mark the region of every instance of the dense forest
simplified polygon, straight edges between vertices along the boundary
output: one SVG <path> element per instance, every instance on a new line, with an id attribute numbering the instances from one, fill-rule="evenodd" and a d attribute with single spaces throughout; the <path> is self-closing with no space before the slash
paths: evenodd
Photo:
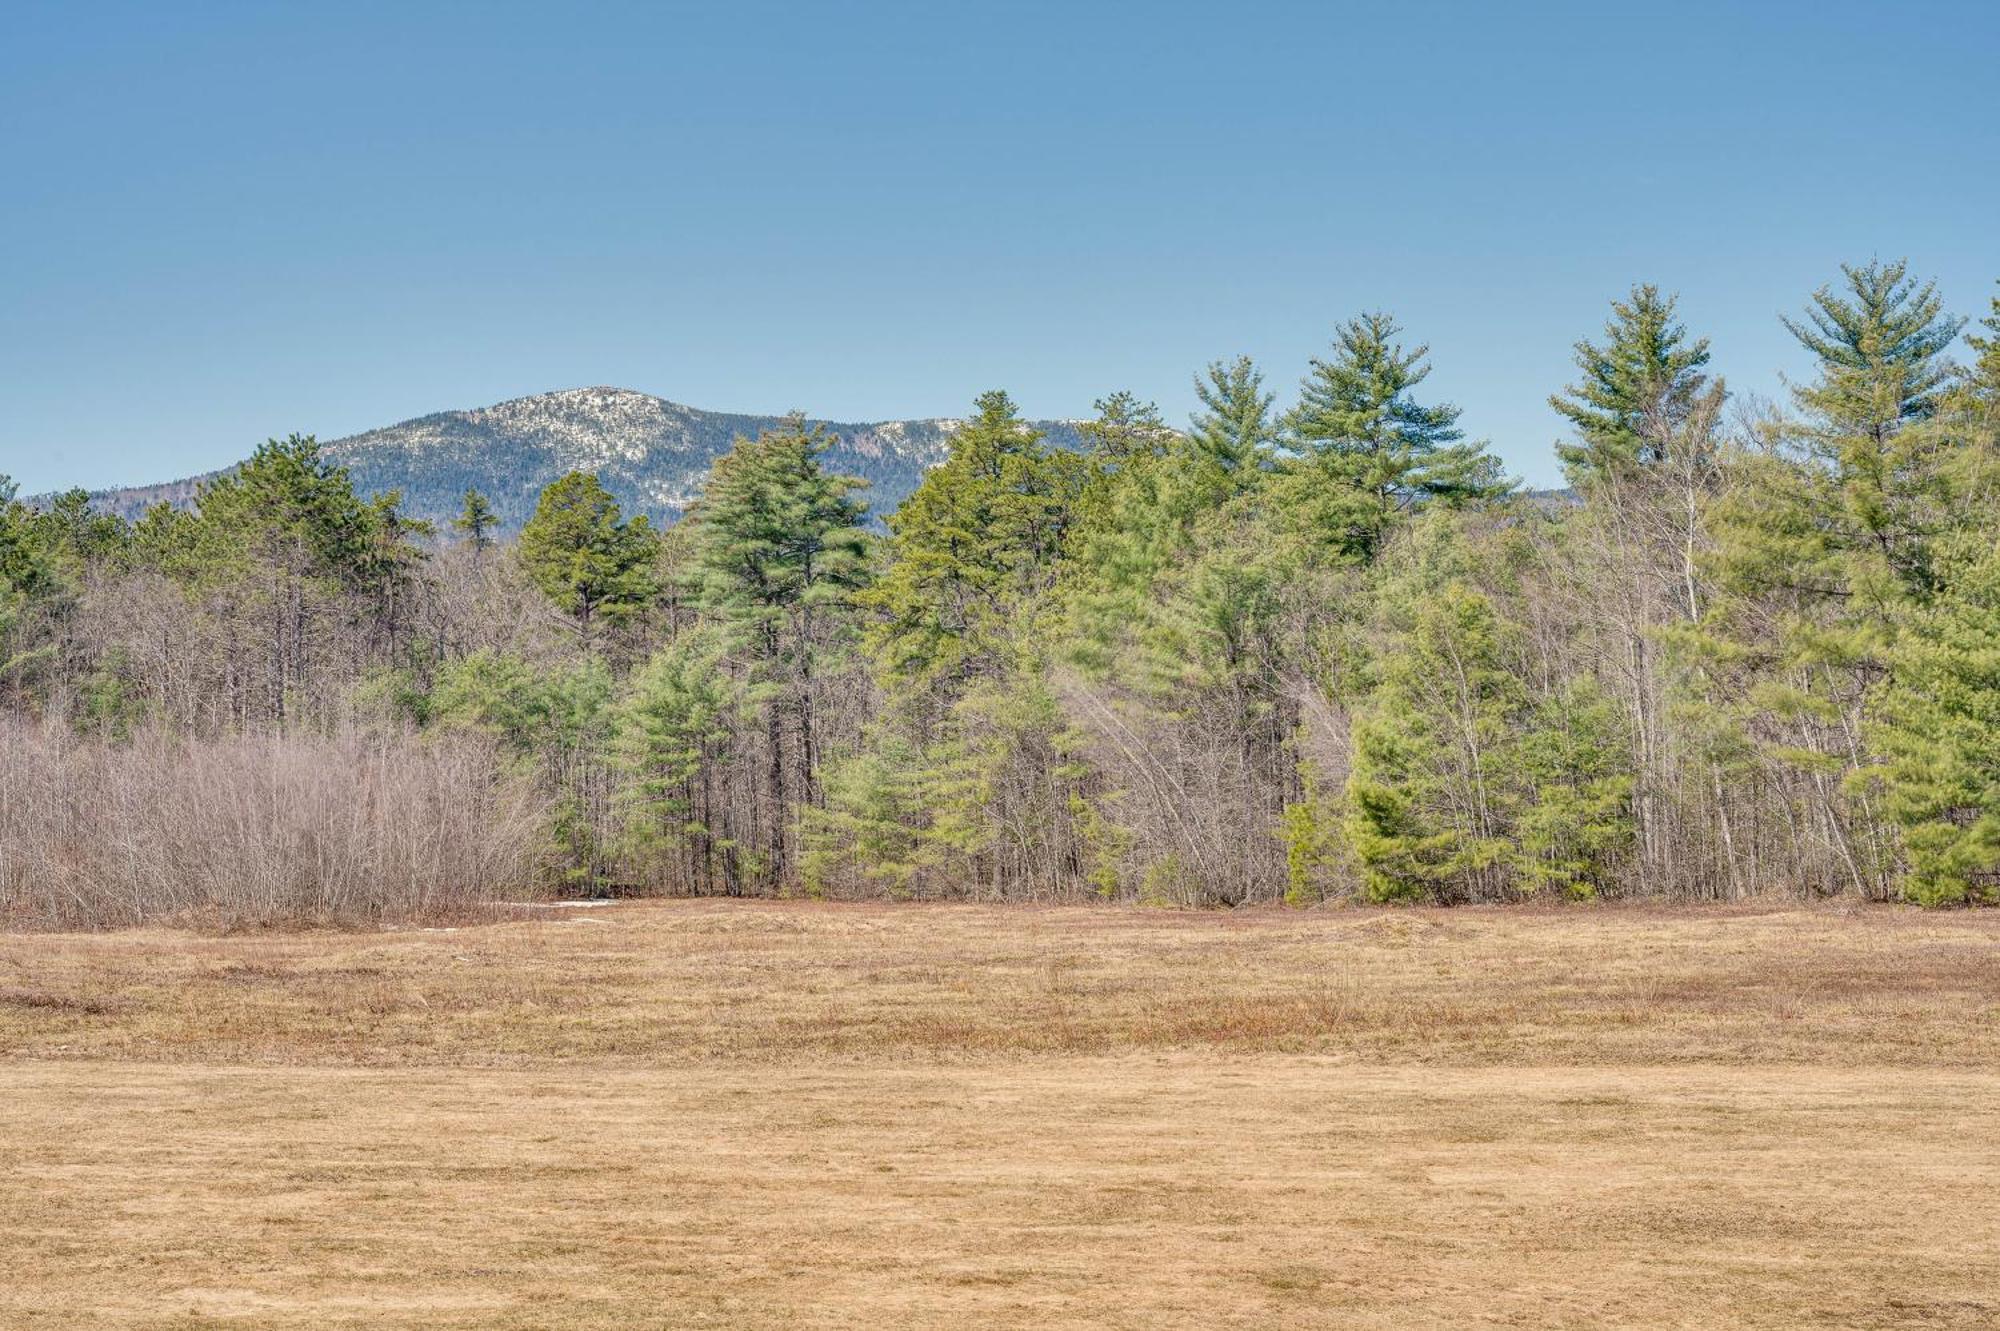
<path id="1" fill-rule="evenodd" d="M 475 492 L 449 526 L 412 521 L 394 493 L 368 497 L 306 437 L 271 442 L 182 511 L 160 505 L 133 522 L 94 511 L 80 492 L 34 508 L 0 495 L 0 915 L 28 924 L 416 916 L 531 891 L 1122 900 L 1178 905 L 1838 894 L 1940 905 L 1991 900 L 2000 881 L 2000 304 L 1965 338 L 1932 286 L 1880 262 L 1847 269 L 1786 323 L 1816 364 L 1781 404 L 1735 401 L 1668 295 L 1635 287 L 1576 349 L 1577 378 L 1550 399 L 1566 423 L 1564 496 L 1523 495 L 1426 387 L 1427 350 L 1380 312 L 1343 323 L 1285 405 L 1247 358 L 1209 365 L 1185 429 L 1126 392 L 1102 398 L 1080 448 L 1053 447 L 990 391 L 883 534 L 866 517 L 864 485 L 821 464 L 830 439 L 798 418 L 723 455 L 687 520 L 659 530 L 579 472 L 550 485 L 517 540 L 497 541 L 492 506 Z"/>

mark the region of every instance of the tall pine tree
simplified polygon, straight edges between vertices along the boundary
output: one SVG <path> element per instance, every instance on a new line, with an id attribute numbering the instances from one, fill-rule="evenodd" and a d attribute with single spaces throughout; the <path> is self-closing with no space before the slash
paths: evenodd
<path id="1" fill-rule="evenodd" d="M 1557 443 L 1557 454 L 1571 483 L 1580 487 L 1617 478 L 1637 468 L 1662 464 L 1711 389 L 1703 368 L 1709 361 L 1708 339 L 1688 339 L 1685 328 L 1675 320 L 1675 298 L 1662 296 L 1655 285 L 1635 286 L 1624 301 L 1614 301 L 1601 346 L 1586 340 L 1576 343 L 1575 360 L 1583 378 L 1548 401 L 1574 427 L 1577 441 Z"/>
<path id="2" fill-rule="evenodd" d="M 778 882 L 786 881 L 793 865 L 787 805 L 816 803 L 820 747 L 816 715 L 824 668 L 822 656 L 842 646 L 847 622 L 835 612 L 867 578 L 864 506 L 851 496 L 865 482 L 825 471 L 821 459 L 833 440 L 795 414 L 784 426 L 753 441 L 739 440 L 714 466 L 693 514 L 693 578 L 697 604 L 749 663 L 752 682 L 759 687 L 766 729 L 771 871 Z"/>
<path id="3" fill-rule="evenodd" d="M 1425 345 L 1407 349 L 1396 340 L 1401 330 L 1390 316 L 1376 311 L 1341 324 L 1329 359 L 1313 359 L 1298 403 L 1285 418 L 1286 440 L 1299 456 L 1293 462 L 1303 514 L 1322 528 L 1322 539 L 1350 557 L 1371 561 L 1394 525 L 1406 514 L 1433 502 L 1453 504 L 1497 496 L 1511 487 L 1481 443 L 1466 443 L 1457 425 L 1461 410 L 1449 404 L 1422 405 L 1413 393 L 1430 373 Z"/>
<path id="4" fill-rule="evenodd" d="M 601 625 L 626 623 L 650 608 L 658 591 L 653 571 L 658 546 L 648 519 L 643 515 L 626 521 L 618 504 L 594 474 L 572 471 L 546 488 L 517 542 L 516 553 L 530 579 L 569 619 L 586 649 L 596 645 Z"/>
<path id="5" fill-rule="evenodd" d="M 1005 391 L 981 394 L 974 415 L 953 435 L 949 459 L 927 473 L 920 487 L 890 518 L 892 560 L 865 600 L 880 615 L 870 641 L 885 670 L 894 679 L 952 689 L 977 676 L 1002 671 L 1014 648 L 1017 612 L 1051 585 L 1089 468 L 1082 457 L 1045 447 L 1041 434 L 1026 423 Z"/>

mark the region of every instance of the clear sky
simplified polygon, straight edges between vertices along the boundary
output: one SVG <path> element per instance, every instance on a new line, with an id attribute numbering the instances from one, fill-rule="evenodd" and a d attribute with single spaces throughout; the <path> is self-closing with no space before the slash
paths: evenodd
<path id="1" fill-rule="evenodd" d="M 0 466 L 28 490 L 157 480 L 227 464 L 264 437 L 296 430 L 331 437 L 425 413 L 563 387 L 611 383 L 706 407 L 861 419 L 961 413 L 980 389 L 1007 387 L 1033 416 L 1082 416 L 1105 391 L 1128 387 L 1184 419 L 1192 371 L 1214 357 L 1254 354 L 1284 398 L 1340 318 L 1383 306 L 1432 347 L 1435 389 L 1530 482 L 1555 479 L 1548 393 L 1570 380 L 1570 343 L 1600 327 L 1606 301 L 1640 279 L 1671 289 L 1733 383 L 1769 394 L 1800 359 L 1776 321 L 1847 261 L 1907 254 L 1961 313 L 1982 312 L 2000 274 L 2000 4 L 1313 4 L 907 3 L 108 5 L 0 3 Z"/>

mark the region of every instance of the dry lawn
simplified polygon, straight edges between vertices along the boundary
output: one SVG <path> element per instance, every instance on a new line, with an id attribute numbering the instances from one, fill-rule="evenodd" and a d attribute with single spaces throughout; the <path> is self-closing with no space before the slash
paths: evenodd
<path id="1" fill-rule="evenodd" d="M 1817 909 L 1163 913 L 1123 910 L 647 902 L 559 911 L 454 931 L 201 938 L 164 932 L 0 938 L 0 1328 L 1388 1327 L 2000 1327 L 2000 914 Z"/>

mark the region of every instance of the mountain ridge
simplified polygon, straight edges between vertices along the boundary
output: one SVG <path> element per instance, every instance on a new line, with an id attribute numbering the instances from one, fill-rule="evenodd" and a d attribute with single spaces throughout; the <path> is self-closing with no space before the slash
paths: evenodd
<path id="1" fill-rule="evenodd" d="M 400 489 L 409 516 L 443 522 L 458 512 L 466 488 L 485 493 L 506 529 L 519 529 L 545 486 L 569 470 L 594 471 L 629 514 L 644 513 L 659 522 L 674 522 L 693 501 L 710 466 L 734 441 L 783 424 L 787 415 L 709 411 L 630 389 L 599 385 L 523 396 L 481 407 L 436 412 L 322 443 L 323 455 L 348 468 L 358 491 L 370 495 Z M 836 437 L 825 458 L 828 468 L 869 481 L 863 497 L 878 520 L 893 512 L 929 469 L 948 456 L 950 438 L 964 423 L 959 417 L 934 417 L 857 423 L 807 418 Z M 131 518 L 160 501 L 183 507 L 193 504 L 201 485 L 233 468 L 170 481 L 90 491 L 93 506 Z M 1082 440 L 1075 421 L 1033 421 L 1058 446 L 1078 447 Z"/>

